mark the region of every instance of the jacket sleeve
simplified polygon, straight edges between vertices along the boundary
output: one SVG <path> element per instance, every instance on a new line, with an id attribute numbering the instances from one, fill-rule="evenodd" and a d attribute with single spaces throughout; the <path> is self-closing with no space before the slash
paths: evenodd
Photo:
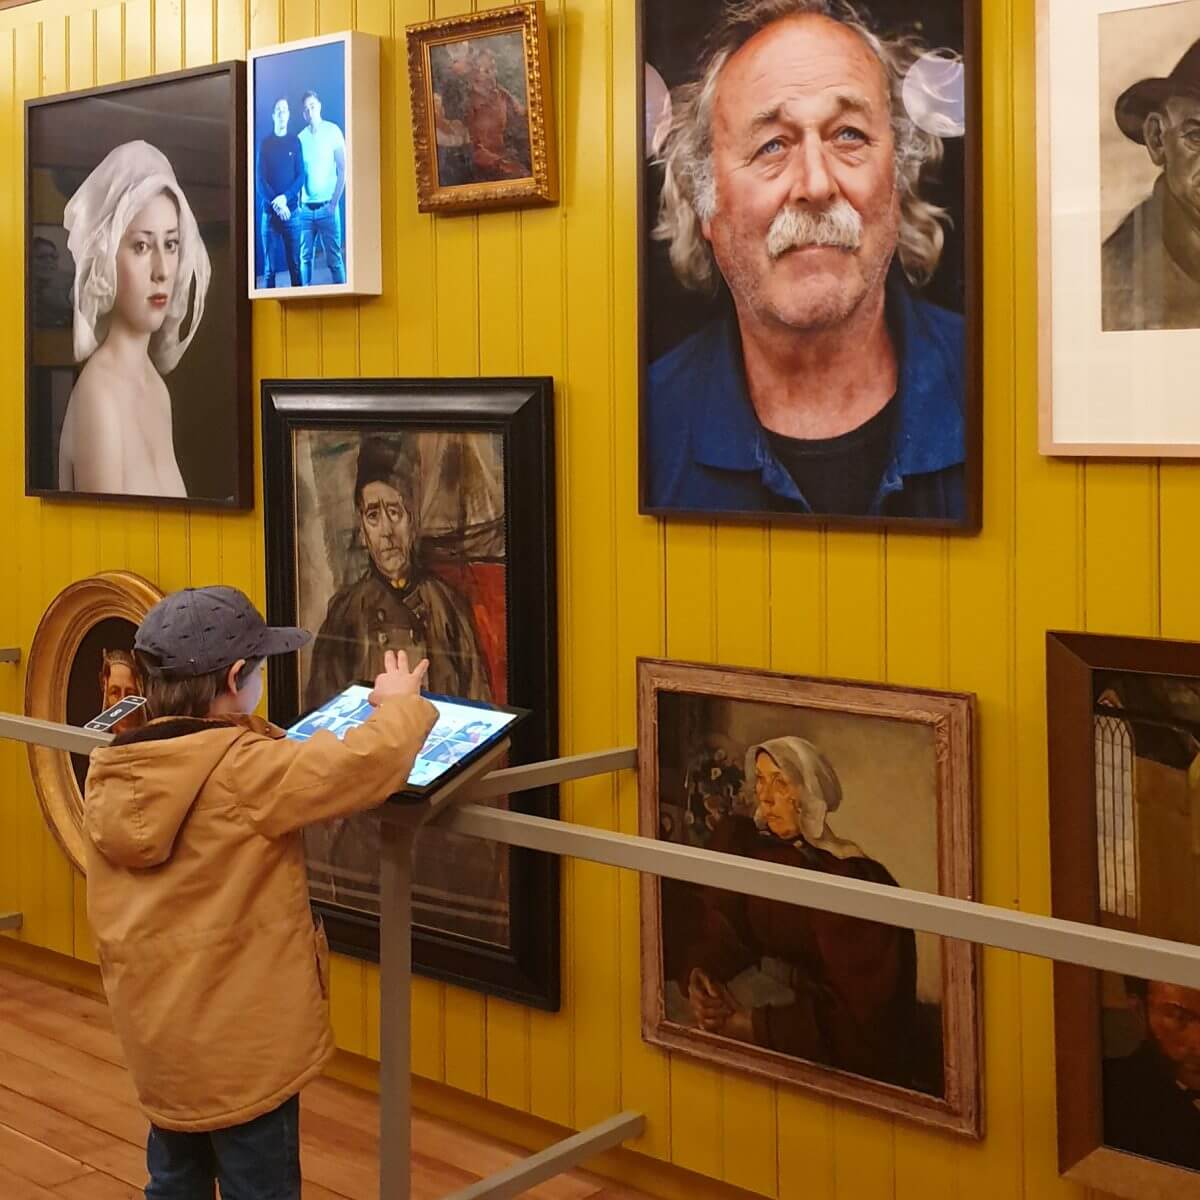
<path id="1" fill-rule="evenodd" d="M 302 149 L 298 137 L 293 138 L 294 151 L 293 160 L 295 164 L 294 176 L 283 194 L 290 209 L 295 209 L 299 201 L 304 178 Z"/>
<path id="2" fill-rule="evenodd" d="M 376 807 L 404 786 L 415 758 L 437 718 L 436 708 L 422 697 L 396 697 L 384 701 L 366 723 L 348 732 L 342 740 L 323 729 L 306 742 L 278 739 L 249 738 L 237 743 L 226 760 L 232 788 L 257 831 L 269 838 L 279 838 L 309 825 Z"/>

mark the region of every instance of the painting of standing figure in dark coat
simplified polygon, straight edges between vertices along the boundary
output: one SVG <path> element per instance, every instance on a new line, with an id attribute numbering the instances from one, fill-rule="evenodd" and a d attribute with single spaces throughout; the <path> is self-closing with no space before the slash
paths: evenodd
<path id="1" fill-rule="evenodd" d="M 968 893 L 973 861 L 969 843 L 948 854 L 961 832 L 953 813 L 969 811 L 970 698 L 936 693 L 938 713 L 924 694 L 674 664 L 642 663 L 642 727 L 656 743 L 643 746 L 642 822 L 663 838 L 761 862 L 889 888 Z M 649 1040 L 774 1078 L 796 1082 L 965 1132 L 978 1132 L 972 951 L 902 927 L 731 891 L 662 879 L 644 890 L 644 1030 Z M 863 695 L 879 702 L 875 714 Z"/>
<path id="2" fill-rule="evenodd" d="M 308 568 L 299 571 L 299 616 L 317 635 L 300 662 L 305 707 L 316 708 L 350 683 L 374 680 L 388 649 L 403 653 L 411 664 L 429 658 L 428 691 L 477 700 L 505 701 L 505 561 L 503 463 L 499 436 L 485 433 L 410 432 L 377 434 L 315 430 L 298 435 L 296 448 L 299 551 Z M 509 942 L 507 852 L 497 844 L 429 829 L 419 837 L 415 871 L 414 922 L 433 929 L 502 946 Z M 380 815 L 373 811 L 308 829 L 306 836 L 311 891 L 315 899 L 376 915 L 379 911 Z"/>
<path id="3" fill-rule="evenodd" d="M 313 631 L 313 642 L 287 662 L 268 665 L 269 719 L 286 729 L 352 684 L 374 681 L 390 650 L 412 663 L 428 659 L 427 693 L 526 709 L 528 716 L 480 770 L 540 762 L 558 755 L 556 593 L 553 381 L 549 378 L 438 379 L 265 380 L 262 388 L 267 610 L 273 621 Z M 555 1012 L 560 1002 L 558 858 L 459 835 L 433 824 L 417 834 L 413 867 L 413 968 L 416 973 Z M 305 831 L 310 894 L 334 951 L 373 961 L 381 954 L 383 821 L 413 799 L 394 795 L 371 813 Z M 553 783 L 479 801 L 541 817 L 557 817 L 557 788 Z M 430 746 L 442 740 L 435 725 Z"/>

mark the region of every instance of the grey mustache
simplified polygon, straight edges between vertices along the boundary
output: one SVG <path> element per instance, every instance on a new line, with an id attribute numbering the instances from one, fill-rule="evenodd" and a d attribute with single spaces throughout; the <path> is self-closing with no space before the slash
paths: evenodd
<path id="1" fill-rule="evenodd" d="M 775 260 L 790 250 L 808 247 L 833 247 L 851 251 L 859 249 L 863 230 L 861 216 L 844 198 L 817 212 L 789 206 L 781 209 L 772 222 L 766 237 L 766 245 L 769 256 Z"/>

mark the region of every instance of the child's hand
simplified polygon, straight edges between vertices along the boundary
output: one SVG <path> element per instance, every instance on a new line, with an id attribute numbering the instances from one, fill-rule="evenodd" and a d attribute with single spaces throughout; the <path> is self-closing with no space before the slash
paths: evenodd
<path id="1" fill-rule="evenodd" d="M 414 670 L 408 671 L 406 656 L 389 649 L 385 653 L 384 671 L 376 677 L 373 690 L 369 697 L 369 702 L 376 707 L 386 698 L 392 696 L 416 696 L 420 694 L 429 666 L 429 659 L 422 659 Z"/>

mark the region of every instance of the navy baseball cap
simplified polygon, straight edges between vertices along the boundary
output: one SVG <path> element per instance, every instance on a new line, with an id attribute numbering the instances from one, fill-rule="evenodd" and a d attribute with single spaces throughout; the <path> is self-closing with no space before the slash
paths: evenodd
<path id="1" fill-rule="evenodd" d="M 161 673 L 181 677 L 204 675 L 228 667 L 240 659 L 253 660 L 296 651 L 312 639 L 307 631 L 292 627 L 269 627 L 250 600 L 239 589 L 223 586 L 184 589 L 169 595 L 151 608 L 136 631 L 134 649 L 156 657 Z"/>

